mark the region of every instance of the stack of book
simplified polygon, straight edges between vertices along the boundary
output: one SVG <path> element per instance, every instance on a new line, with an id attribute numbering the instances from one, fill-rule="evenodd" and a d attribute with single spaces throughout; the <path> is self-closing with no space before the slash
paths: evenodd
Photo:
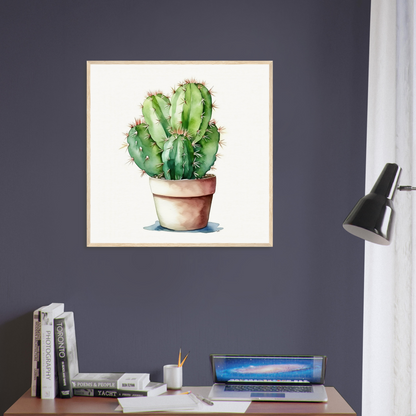
<path id="1" fill-rule="evenodd" d="M 159 395 L 167 391 L 167 385 L 163 383 L 150 382 L 148 373 L 140 373 L 136 374 L 130 373 L 80 373 L 72 379 L 73 393 L 75 396 L 108 397 L 120 398 L 124 397 L 155 396 Z"/>
<path id="2" fill-rule="evenodd" d="M 74 396 L 111 397 L 117 398 L 143 396 L 155 396 L 166 392 L 167 388 L 166 384 L 151 382 L 148 373 L 80 373 L 79 369 L 74 316 L 74 312 L 64 312 L 64 303 L 53 303 L 49 305 L 36 309 L 33 314 L 33 337 L 31 396 L 43 398 L 41 399 L 70 398 Z"/>

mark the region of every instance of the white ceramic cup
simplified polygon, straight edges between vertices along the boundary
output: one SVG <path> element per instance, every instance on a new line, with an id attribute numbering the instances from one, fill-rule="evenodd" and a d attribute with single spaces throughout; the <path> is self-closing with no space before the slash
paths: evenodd
<path id="1" fill-rule="evenodd" d="M 163 382 L 167 384 L 167 388 L 170 389 L 181 389 L 182 387 L 183 372 L 182 367 L 177 366 L 179 365 L 169 364 L 171 365 L 165 365 L 163 368 Z"/>

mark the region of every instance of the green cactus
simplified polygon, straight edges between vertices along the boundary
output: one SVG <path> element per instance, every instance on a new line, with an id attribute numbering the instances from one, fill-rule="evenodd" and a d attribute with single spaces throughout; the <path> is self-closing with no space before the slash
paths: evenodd
<path id="1" fill-rule="evenodd" d="M 193 172 L 194 149 L 190 140 L 190 137 L 187 132 L 180 131 L 174 132 L 165 144 L 162 156 L 164 176 L 167 180 L 194 179 Z"/>
<path id="2" fill-rule="evenodd" d="M 130 155 L 138 167 L 144 171 L 150 176 L 160 176 L 163 172 L 163 164 L 161 154 L 161 150 L 157 145 L 148 132 L 148 125 L 142 123 L 138 123 L 131 128 L 127 136 L 128 150 Z"/>
<path id="3" fill-rule="evenodd" d="M 146 172 L 150 176 L 158 176 L 162 174 L 163 170 L 163 164 L 160 149 L 156 144 L 156 143 L 150 136 L 144 123 L 131 128 L 127 137 L 128 149 L 131 156 L 138 167 Z"/>
<path id="4" fill-rule="evenodd" d="M 215 162 L 219 144 L 220 134 L 216 125 L 212 123 L 207 130 L 202 138 L 195 146 L 194 176 L 196 178 L 200 178 L 204 177 L 207 172 Z"/>
<path id="5" fill-rule="evenodd" d="M 212 111 L 212 101 L 211 94 L 203 84 L 199 83 L 188 82 L 184 84 L 180 84 L 178 88 L 174 93 L 171 100 L 172 103 L 170 111 L 172 128 L 177 129 L 186 129 L 191 135 L 197 143 L 203 136 L 211 119 Z"/>
<path id="6" fill-rule="evenodd" d="M 220 132 L 215 123 L 211 118 L 214 105 L 212 101 L 212 94 L 202 83 L 187 80 L 179 85 L 173 92 L 171 99 L 159 92 L 149 93 L 142 106 L 144 121 L 133 125 L 127 136 L 128 151 L 135 163 L 151 177 L 163 177 L 169 180 L 192 179 L 203 178 L 215 163 L 220 141 Z"/>
<path id="7" fill-rule="evenodd" d="M 169 110 L 170 112 L 170 103 L 169 98 L 160 93 L 156 93 L 147 97 L 143 104 L 142 110 L 144 118 L 149 127 L 149 131 L 153 140 L 156 142 L 159 147 L 163 149 L 164 143 L 169 136 L 170 125 L 169 121 L 170 117 Z"/>

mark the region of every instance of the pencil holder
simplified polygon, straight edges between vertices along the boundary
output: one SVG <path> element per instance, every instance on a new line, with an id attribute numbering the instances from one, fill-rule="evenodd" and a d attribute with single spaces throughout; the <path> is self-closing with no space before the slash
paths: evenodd
<path id="1" fill-rule="evenodd" d="M 169 389 L 173 389 L 177 390 L 182 388 L 183 373 L 182 366 L 174 365 L 175 364 L 171 364 L 169 365 L 165 365 L 163 368 L 163 382 L 167 384 L 167 388 Z"/>

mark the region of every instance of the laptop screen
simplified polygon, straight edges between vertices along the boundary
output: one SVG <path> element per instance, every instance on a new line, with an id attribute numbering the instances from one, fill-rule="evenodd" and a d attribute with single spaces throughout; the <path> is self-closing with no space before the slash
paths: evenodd
<path id="1" fill-rule="evenodd" d="M 214 378 L 214 382 L 219 383 L 278 383 L 293 384 L 323 384 L 325 376 L 326 356 L 264 356 L 266 355 L 253 356 L 221 354 L 213 354 L 210 356 Z"/>

